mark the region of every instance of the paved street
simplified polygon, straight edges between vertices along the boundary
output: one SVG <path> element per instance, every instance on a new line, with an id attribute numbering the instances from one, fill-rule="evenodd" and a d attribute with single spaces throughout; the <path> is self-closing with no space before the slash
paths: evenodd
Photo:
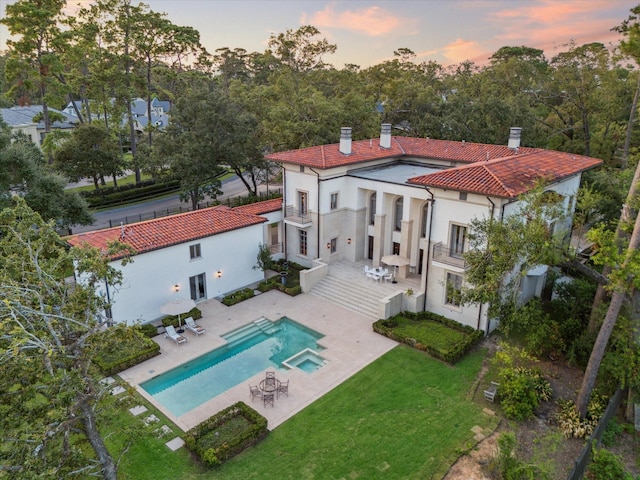
<path id="1" fill-rule="evenodd" d="M 190 202 L 181 202 L 178 194 L 170 196 L 139 203 L 109 209 L 93 213 L 95 219 L 94 224 L 87 226 L 83 226 L 77 225 L 72 228 L 72 233 L 80 233 L 100 229 L 108 228 L 111 226 L 118 226 L 121 222 L 125 224 L 153 218 L 154 212 L 158 217 L 166 215 L 168 212 L 172 214 L 178 213 L 182 208 L 182 211 L 191 211 L 191 206 Z M 230 198 L 247 194 L 247 190 L 244 184 L 236 175 L 222 182 L 222 188 L 223 194 L 217 198 L 222 201 Z M 279 189 L 279 185 L 269 185 L 269 192 Z M 259 192 L 267 192 L 265 184 L 258 187 Z"/>

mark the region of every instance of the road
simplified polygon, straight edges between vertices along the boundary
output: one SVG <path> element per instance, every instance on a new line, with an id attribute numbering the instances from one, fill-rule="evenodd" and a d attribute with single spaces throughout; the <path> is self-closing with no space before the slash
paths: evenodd
<path id="1" fill-rule="evenodd" d="M 77 225 L 72 228 L 72 233 L 80 233 L 107 228 L 111 226 L 118 226 L 122 223 L 125 224 L 154 218 L 154 215 L 158 217 L 165 215 L 179 213 L 180 209 L 183 211 L 189 211 L 191 207 L 190 203 L 181 202 L 178 194 L 139 203 L 99 211 L 93 214 L 95 220 L 92 225 L 85 226 Z M 221 188 L 223 194 L 217 198 L 222 201 L 234 197 L 247 194 L 247 190 L 244 184 L 235 174 L 233 177 L 223 180 Z M 266 192 L 266 186 L 260 185 L 258 191 Z M 278 186 L 270 187 L 270 191 L 276 190 Z"/>

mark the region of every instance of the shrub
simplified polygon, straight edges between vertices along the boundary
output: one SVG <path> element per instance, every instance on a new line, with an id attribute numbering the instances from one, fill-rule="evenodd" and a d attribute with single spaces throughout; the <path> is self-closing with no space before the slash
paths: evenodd
<path id="1" fill-rule="evenodd" d="M 514 433 L 509 432 L 503 433 L 497 438 L 498 448 L 493 459 L 489 461 L 487 468 L 491 478 L 499 478 L 507 480 L 533 479 L 540 480 L 544 480 L 550 478 L 549 474 L 539 466 L 529 462 L 523 462 L 518 458 L 516 450 L 516 439 Z"/>
<path id="2" fill-rule="evenodd" d="M 621 457 L 605 449 L 598 449 L 594 448 L 592 454 L 592 458 L 587 470 L 585 477 L 590 480 L 633 480 L 632 475 L 626 471 Z"/>
<path id="3" fill-rule="evenodd" d="M 188 449 L 195 454 L 208 466 L 213 467 L 221 464 L 262 439 L 267 435 L 267 419 L 241 401 L 237 403 L 219 412 L 187 432 L 185 436 L 185 442 Z"/>
<path id="4" fill-rule="evenodd" d="M 581 419 L 577 411 L 574 401 L 570 400 L 559 400 L 558 404 L 560 408 L 556 417 L 559 427 L 565 438 L 587 438 L 592 434 L 606 409 L 607 401 L 605 396 L 597 392 L 593 392 L 587 410 L 586 418 Z"/>
<path id="5" fill-rule="evenodd" d="M 117 325 L 99 333 L 90 340 L 95 349 L 95 353 L 92 360 L 105 375 L 112 375 L 132 366 L 136 365 L 160 353 L 160 345 L 143 335 L 139 328 L 123 325 Z"/>
<path id="6" fill-rule="evenodd" d="M 253 297 L 255 295 L 253 289 L 249 288 L 245 288 L 237 291 L 225 296 L 222 300 L 222 303 L 227 306 L 231 306 L 248 299 Z"/>
<path id="7" fill-rule="evenodd" d="M 194 320 L 198 320 L 202 318 L 202 313 L 196 306 L 188 312 L 179 315 L 169 315 L 163 318 L 162 321 L 163 326 L 173 325 L 174 327 L 178 327 L 182 320 L 188 317 L 192 317 Z"/>
<path id="8" fill-rule="evenodd" d="M 157 329 L 157 327 L 149 323 L 145 324 L 137 325 L 142 334 L 149 338 L 151 338 L 157 335 L 158 334 Z"/>

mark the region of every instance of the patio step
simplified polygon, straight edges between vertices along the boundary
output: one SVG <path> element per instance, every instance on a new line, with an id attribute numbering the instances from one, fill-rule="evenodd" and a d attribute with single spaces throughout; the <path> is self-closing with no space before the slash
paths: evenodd
<path id="1" fill-rule="evenodd" d="M 322 298 L 324 298 L 373 319 L 378 319 L 378 307 L 381 299 L 396 291 L 395 287 L 361 277 L 346 279 L 341 276 L 337 276 L 330 273 L 313 288 L 310 293 Z"/>
<path id="2" fill-rule="evenodd" d="M 274 323 L 263 317 L 259 319 L 254 321 L 253 324 L 259 328 L 263 332 L 268 335 L 271 335 L 281 330 L 281 327 L 275 325 Z"/>
<path id="3" fill-rule="evenodd" d="M 247 339 L 262 333 L 262 331 L 259 326 L 255 325 L 254 323 L 250 323 L 228 333 L 223 335 L 228 344 L 235 342 L 239 342 Z"/>

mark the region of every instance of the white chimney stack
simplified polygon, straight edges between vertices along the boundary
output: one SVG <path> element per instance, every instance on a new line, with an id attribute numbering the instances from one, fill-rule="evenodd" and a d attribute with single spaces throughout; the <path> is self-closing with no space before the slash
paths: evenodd
<path id="1" fill-rule="evenodd" d="M 390 148 L 391 146 L 391 124 L 386 123 L 381 125 L 380 146 L 383 148 Z"/>
<path id="2" fill-rule="evenodd" d="M 344 154 L 347 155 L 351 154 L 352 140 L 351 127 L 342 127 L 341 130 L 339 151 Z"/>
<path id="3" fill-rule="evenodd" d="M 511 127 L 510 129 L 510 133 L 508 143 L 508 148 L 512 149 L 517 151 L 520 145 L 522 127 Z"/>

